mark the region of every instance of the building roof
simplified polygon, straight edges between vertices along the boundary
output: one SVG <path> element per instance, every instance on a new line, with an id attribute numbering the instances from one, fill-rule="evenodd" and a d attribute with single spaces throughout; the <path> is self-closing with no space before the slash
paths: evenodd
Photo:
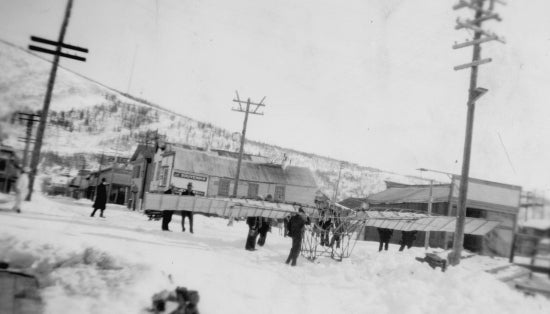
<path id="1" fill-rule="evenodd" d="M 302 167 L 290 166 L 284 168 L 280 165 L 263 163 L 252 162 L 243 160 L 240 172 L 240 179 L 246 181 L 272 183 L 308 187 L 317 187 L 311 171 L 307 168 Z M 178 170 L 232 179 L 236 177 L 237 160 L 232 158 L 218 156 L 201 151 L 173 148 L 176 155 L 175 159 L 174 170 Z"/>
<path id="2" fill-rule="evenodd" d="M 348 208 L 352 209 L 361 208 L 363 203 L 366 202 L 368 202 L 367 198 L 358 198 L 350 197 L 339 202 L 337 203 Z"/>
<path id="3" fill-rule="evenodd" d="M 466 207 L 500 212 L 508 214 L 517 214 L 519 210 L 521 187 L 471 178 L 469 180 Z M 430 185 L 411 185 L 400 187 L 391 187 L 384 191 L 368 196 L 369 204 L 388 204 L 411 203 L 429 203 Z M 434 203 L 450 202 L 454 204 L 458 203 L 460 181 L 458 177 L 454 176 L 451 184 L 441 184 L 432 186 L 432 199 Z"/>
<path id="4" fill-rule="evenodd" d="M 155 152 L 155 148 L 149 145 L 139 144 L 136 149 L 134 153 L 130 159 L 130 161 L 132 161 L 136 160 L 139 156 L 141 154 L 146 158 L 151 158 L 154 156 Z"/>
<path id="5" fill-rule="evenodd" d="M 408 203 L 428 203 L 429 201 L 430 186 L 409 186 L 407 187 L 393 187 L 378 193 L 372 195 L 368 197 L 369 204 L 385 204 Z M 434 185 L 432 188 L 432 199 L 434 203 L 445 202 L 449 202 L 450 192 L 450 185 L 446 184 L 444 185 Z"/>

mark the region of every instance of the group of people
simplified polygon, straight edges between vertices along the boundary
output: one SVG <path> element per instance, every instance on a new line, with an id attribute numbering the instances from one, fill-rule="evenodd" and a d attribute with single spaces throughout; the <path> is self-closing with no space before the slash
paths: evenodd
<path id="1" fill-rule="evenodd" d="M 320 218 L 315 223 L 314 231 L 319 235 L 320 239 L 320 246 L 332 246 L 336 245 L 336 249 L 340 247 L 340 242 L 341 232 L 340 227 L 342 222 L 338 214 L 334 211 L 327 207 L 323 208 L 319 208 L 319 214 Z M 332 230 L 332 237 L 330 237 L 330 233 Z"/>
<path id="2" fill-rule="evenodd" d="M 266 241 L 267 234 L 271 229 L 271 219 L 262 217 L 248 217 L 246 221 L 247 225 L 249 226 L 249 230 L 245 246 L 245 250 L 253 251 L 257 249 L 255 247 L 256 243 L 260 246 L 264 245 Z"/>
<path id="3" fill-rule="evenodd" d="M 391 238 L 393 234 L 393 230 L 385 228 L 378 228 L 379 240 L 379 251 L 388 250 L 389 243 Z M 410 249 L 413 245 L 416 238 L 417 231 L 401 231 L 402 237 L 399 243 L 400 245 L 399 251 L 403 251 L 405 248 Z"/>
<path id="4" fill-rule="evenodd" d="M 284 221 L 284 228 L 285 226 L 284 236 L 292 238 L 292 244 L 286 263 L 296 267 L 298 257 L 300 253 L 303 236 L 306 225 L 310 224 L 310 220 L 306 215 L 302 207 L 299 207 L 298 212 L 285 218 Z M 256 251 L 255 245 L 263 246 L 266 242 L 267 234 L 271 229 L 271 224 L 274 220 L 263 217 L 253 217 L 247 217 L 246 222 L 249 227 L 248 233 L 245 245 L 245 249 L 249 251 Z M 267 201 L 270 198 L 266 198 Z"/>
<path id="5" fill-rule="evenodd" d="M 249 229 L 245 247 L 246 250 L 252 251 L 256 250 L 254 245 L 264 246 L 267 236 L 267 232 L 271 232 L 271 225 L 273 222 L 273 220 L 268 218 L 262 217 L 247 217 L 246 222 L 249 227 Z M 273 198 L 271 194 L 269 194 L 265 197 L 265 201 L 272 202 Z M 258 200 L 262 200 L 261 196 Z"/>
<path id="6" fill-rule="evenodd" d="M 187 211 L 183 210 L 181 213 L 182 219 L 181 224 L 182 228 L 182 232 L 185 232 L 185 218 L 187 217 L 189 221 L 189 229 L 190 233 L 193 233 L 193 211 Z M 174 212 L 173 210 L 164 210 L 162 217 L 162 231 L 169 231 L 169 223 L 171 222 L 172 216 Z M 187 185 L 187 189 L 180 193 L 179 195 L 190 196 L 195 196 L 195 193 L 193 191 L 193 186 L 190 181 Z M 168 188 L 163 194 L 177 194 L 174 185 L 170 185 L 169 190 Z"/>

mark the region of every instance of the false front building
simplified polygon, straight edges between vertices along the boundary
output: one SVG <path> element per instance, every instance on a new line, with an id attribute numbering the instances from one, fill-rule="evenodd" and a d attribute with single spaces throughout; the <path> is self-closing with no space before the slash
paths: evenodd
<path id="1" fill-rule="evenodd" d="M 464 239 L 464 248 L 471 251 L 487 255 L 508 256 L 512 254 L 513 241 L 520 201 L 521 187 L 478 179 L 468 178 L 468 191 L 466 203 L 466 217 L 477 218 L 498 222 L 498 226 L 485 236 L 465 234 Z M 424 185 L 409 185 L 386 182 L 388 188 L 384 191 L 368 196 L 368 202 L 371 210 L 408 210 L 427 214 L 428 203 L 432 202 L 432 215 L 457 217 L 458 191 L 460 184 L 460 176 L 453 176 L 450 184 Z M 429 246 L 446 248 L 451 247 L 453 238 L 451 232 L 432 232 L 429 239 Z M 379 240 L 376 228 L 366 227 L 362 238 L 366 240 Z M 422 230 L 418 233 L 415 245 L 422 246 L 426 235 Z M 399 234 L 393 233 L 392 242 L 398 243 L 401 238 Z"/>
<path id="2" fill-rule="evenodd" d="M 194 193 L 199 196 L 218 197 L 228 197 L 233 195 L 237 167 L 238 153 L 217 150 L 207 151 L 195 148 L 167 144 L 162 148 L 157 148 L 153 160 L 153 173 L 150 183 L 150 191 L 161 193 L 173 185 L 177 191 L 185 189 L 188 183 L 192 183 Z M 318 188 L 311 172 L 308 168 L 267 163 L 265 158 L 251 155 L 244 155 L 241 166 L 238 189 L 236 197 L 255 198 L 264 198 L 270 194 L 276 202 L 286 202 L 313 205 Z"/>

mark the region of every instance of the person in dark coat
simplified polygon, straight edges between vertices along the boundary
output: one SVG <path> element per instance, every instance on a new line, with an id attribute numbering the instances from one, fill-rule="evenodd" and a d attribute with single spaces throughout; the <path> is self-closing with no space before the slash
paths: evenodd
<path id="1" fill-rule="evenodd" d="M 271 229 L 271 226 L 269 218 L 259 217 L 260 222 L 258 230 L 259 234 L 259 238 L 257 243 L 260 247 L 264 245 L 266 240 L 267 234 Z"/>
<path id="2" fill-rule="evenodd" d="M 320 233 L 320 239 L 321 237 L 320 244 L 322 246 L 329 246 L 329 232 L 332 225 L 332 220 L 330 216 L 329 217 L 330 213 L 328 209 L 324 209 L 321 213 L 322 218 L 321 218 L 319 226 L 321 230 Z"/>
<path id="3" fill-rule="evenodd" d="M 249 230 L 245 246 L 245 249 L 250 251 L 254 251 L 255 249 L 256 240 L 258 235 L 258 231 L 260 223 L 260 217 L 248 217 L 246 221 L 247 225 L 249 226 Z"/>
<path id="4" fill-rule="evenodd" d="M 163 210 L 162 215 L 162 230 L 165 231 L 170 231 L 168 226 L 171 221 L 174 211 L 172 210 Z M 172 185 L 170 185 L 168 189 L 163 193 L 166 194 L 173 194 L 174 190 L 174 186 Z"/>
<path id="5" fill-rule="evenodd" d="M 382 228 L 378 228 L 379 240 L 380 242 L 379 247 L 379 251 L 382 251 L 383 247 L 386 251 L 388 250 L 389 242 L 392 236 L 393 232 L 393 230 L 391 229 Z"/>
<path id="6" fill-rule="evenodd" d="M 289 236 L 289 223 L 291 216 L 286 216 L 283 220 L 284 236 L 285 237 Z"/>
<path id="7" fill-rule="evenodd" d="M 306 216 L 304 211 L 300 206 L 299 213 L 292 216 L 289 221 L 288 230 L 289 235 L 292 239 L 292 246 L 288 257 L 285 264 L 291 263 L 291 266 L 296 266 L 297 259 L 300 253 L 301 249 L 301 244 L 303 236 L 305 225 L 309 223 L 309 221 Z"/>
<path id="8" fill-rule="evenodd" d="M 182 222 L 181 220 L 182 227 L 182 231 L 185 232 L 185 226 L 184 226 L 186 216 L 189 220 L 189 225 L 190 233 L 193 233 L 193 212 L 191 211 L 187 211 L 183 210 L 181 213 L 182 217 Z M 189 182 L 187 186 L 187 190 L 182 193 L 182 195 L 191 196 L 195 196 L 195 194 L 193 191 L 193 186 L 191 182 Z"/>
<path id="9" fill-rule="evenodd" d="M 100 217 L 105 218 L 103 214 L 106 207 L 107 197 L 107 193 L 105 183 L 105 178 L 102 178 L 102 179 L 101 183 L 97 185 L 96 190 L 96 197 L 93 206 L 92 206 L 94 209 L 90 216 L 94 217 L 95 213 L 99 208 L 100 212 Z"/>
<path id="10" fill-rule="evenodd" d="M 416 237 L 417 231 L 402 231 L 402 238 L 401 238 L 399 251 L 403 251 L 406 246 L 409 250 L 413 245 L 413 244 L 416 239 Z"/>

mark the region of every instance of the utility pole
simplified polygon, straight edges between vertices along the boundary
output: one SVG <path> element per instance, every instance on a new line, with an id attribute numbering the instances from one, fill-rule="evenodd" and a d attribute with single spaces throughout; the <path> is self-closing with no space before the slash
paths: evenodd
<path id="1" fill-rule="evenodd" d="M 464 21 L 457 19 L 457 24 L 455 29 L 468 29 L 474 31 L 474 35 L 473 40 L 458 44 L 453 45 L 453 49 L 458 49 L 466 47 L 473 46 L 473 55 L 472 62 L 453 67 L 456 70 L 471 68 L 469 93 L 467 104 L 467 119 L 462 169 L 459 189 L 458 206 L 458 212 L 453 244 L 453 249 L 448 258 L 451 265 L 459 265 L 464 239 L 464 231 L 470 162 L 475 106 L 476 101 L 489 90 L 477 86 L 478 66 L 493 61 L 489 58 L 481 59 L 481 44 L 491 41 L 496 40 L 504 43 L 504 40 L 495 34 L 485 30 L 481 26 L 483 22 L 494 19 L 501 22 L 500 16 L 494 12 L 494 5 L 497 1 L 501 3 L 501 0 L 489 0 L 489 5 L 487 9 L 483 8 L 487 0 L 459 0 L 459 3 L 453 6 L 454 11 L 465 7 L 475 12 L 474 19 Z"/>
<path id="2" fill-rule="evenodd" d="M 335 189 L 333 196 L 332 202 L 335 204 L 337 200 L 339 185 L 341 177 L 341 174 L 344 162 L 340 162 L 339 173 L 338 178 Z"/>
<path id="3" fill-rule="evenodd" d="M 252 102 L 249 97 L 246 101 L 240 99 L 238 92 L 236 90 L 236 99 L 233 99 L 233 102 L 237 103 L 239 107 L 237 108 L 232 108 L 233 111 L 244 112 L 245 116 L 243 126 L 243 130 L 241 135 L 239 156 L 237 166 L 234 188 L 233 193 L 233 197 L 237 197 L 238 186 L 239 182 L 240 171 L 243 153 L 247 126 L 248 116 L 249 114 L 264 115 L 258 111 L 260 107 L 265 107 L 264 101 L 266 97 L 263 97 L 261 101 L 257 103 Z M 246 105 L 245 109 L 242 108 L 245 103 Z M 255 106 L 251 112 L 251 106 Z"/>
<path id="4" fill-rule="evenodd" d="M 31 200 L 33 191 L 33 187 L 38 165 L 40 160 L 40 155 L 50 104 L 60 57 L 64 57 L 81 61 L 86 61 L 86 59 L 82 57 L 62 52 L 62 48 L 79 51 L 84 53 L 88 53 L 88 49 L 66 44 L 65 45 L 64 40 L 72 8 L 73 0 L 68 0 L 66 7 L 63 21 L 57 42 L 34 36 L 31 36 L 31 41 L 54 46 L 56 50 L 47 49 L 33 45 L 29 45 L 28 49 L 40 52 L 54 55 L 54 57 L 48 83 L 42 111 L 38 128 L 30 167 L 31 169 L 29 184 L 29 193 L 26 200 Z"/>
<path id="5" fill-rule="evenodd" d="M 18 140 L 24 142 L 25 144 L 24 152 L 23 156 L 22 167 L 28 166 L 30 145 L 32 143 L 36 141 L 32 137 L 34 123 L 38 122 L 41 115 L 28 113 L 18 112 L 19 120 L 26 121 L 26 137 L 19 137 Z"/>
<path id="6" fill-rule="evenodd" d="M 433 197 L 433 184 L 434 180 L 430 180 L 430 186 L 428 203 L 428 207 L 427 212 L 428 210 L 428 216 L 431 216 L 432 211 Z M 425 250 L 428 250 L 429 247 L 430 231 L 426 231 L 425 238 L 425 242 L 424 247 L 425 245 Z"/>

